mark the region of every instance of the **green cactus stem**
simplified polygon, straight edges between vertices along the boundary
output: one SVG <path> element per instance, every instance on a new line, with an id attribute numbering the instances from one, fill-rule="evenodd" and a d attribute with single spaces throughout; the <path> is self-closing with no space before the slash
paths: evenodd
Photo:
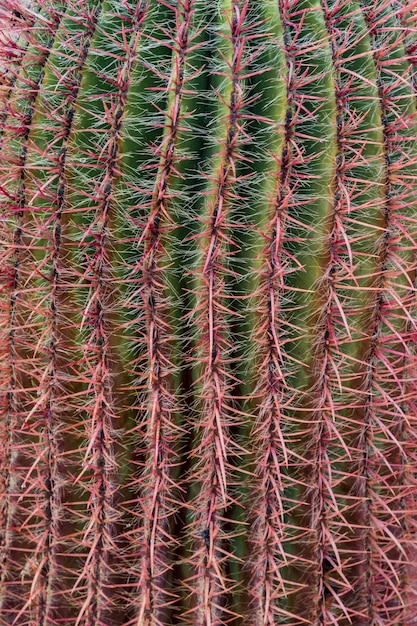
<path id="1" fill-rule="evenodd" d="M 3 0 L 0 10 L 0 592 L 0 625 L 149 626 L 274 626 L 412 626 L 417 620 L 416 516 L 417 436 L 417 152 L 416 9 L 411 1 L 356 0 Z"/>

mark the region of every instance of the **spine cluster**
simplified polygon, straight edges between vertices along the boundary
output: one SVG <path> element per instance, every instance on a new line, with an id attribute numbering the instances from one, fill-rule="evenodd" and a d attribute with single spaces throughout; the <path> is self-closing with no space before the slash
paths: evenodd
<path id="1" fill-rule="evenodd" d="M 416 619 L 416 391 L 417 150 L 416 13 L 412 2 L 321 0 L 85 0 L 5 1 L 0 9 L 0 513 L 0 624 L 123 626 L 282 624 L 411 626 Z"/>

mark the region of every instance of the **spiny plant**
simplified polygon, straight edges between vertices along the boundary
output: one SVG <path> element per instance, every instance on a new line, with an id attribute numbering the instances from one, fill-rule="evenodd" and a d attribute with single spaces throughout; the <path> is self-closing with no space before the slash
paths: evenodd
<path id="1" fill-rule="evenodd" d="M 411 0 L 193 0 L 2 0 L 0 135 L 0 437 L 0 625 L 142 626 L 301 625 L 411 626 L 417 623 L 417 364 L 416 360 L 417 172 L 417 2 Z"/>

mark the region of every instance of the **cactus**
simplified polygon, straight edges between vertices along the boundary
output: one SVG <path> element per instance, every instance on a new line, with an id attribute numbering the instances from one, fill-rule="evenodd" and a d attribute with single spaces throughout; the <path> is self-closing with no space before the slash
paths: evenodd
<path id="1" fill-rule="evenodd" d="M 416 519 L 417 373 L 416 365 L 417 147 L 416 8 L 409 0 L 212 0 L 3 0 L 1 8 L 0 195 L 0 439 L 0 625 L 146 626 L 301 625 L 411 626 L 417 619 Z"/>

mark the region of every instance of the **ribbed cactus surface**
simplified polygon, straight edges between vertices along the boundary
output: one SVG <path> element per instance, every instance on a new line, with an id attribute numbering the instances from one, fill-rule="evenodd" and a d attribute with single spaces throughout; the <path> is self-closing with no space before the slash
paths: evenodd
<path id="1" fill-rule="evenodd" d="M 0 624 L 23 626 L 222 626 L 305 626 L 411 626 L 417 623 L 417 300 L 417 10 L 414 0 L 36 0 L 0 0 L 0 86 Z"/>

